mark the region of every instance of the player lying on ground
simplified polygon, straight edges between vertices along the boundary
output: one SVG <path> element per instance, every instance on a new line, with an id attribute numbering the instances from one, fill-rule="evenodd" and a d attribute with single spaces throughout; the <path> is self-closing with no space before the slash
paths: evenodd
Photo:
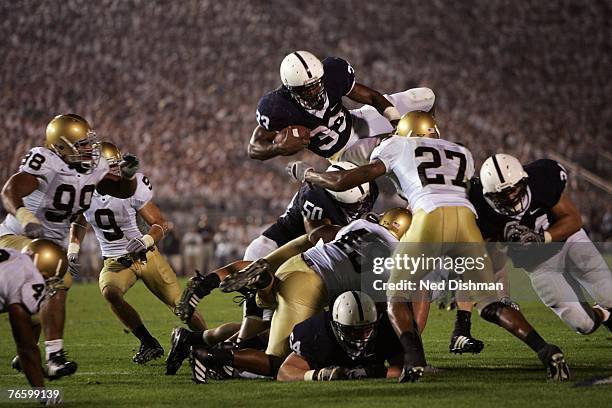
<path id="1" fill-rule="evenodd" d="M 456 243 L 465 244 L 450 252 L 446 251 L 442 255 L 484 259 L 484 269 L 467 270 L 464 279 L 479 282 L 495 282 L 490 258 L 486 254 L 483 238 L 476 222 L 476 211 L 468 198 L 468 181 L 474 173 L 474 162 L 470 151 L 461 145 L 441 139 L 438 127 L 433 117 L 426 112 L 410 112 L 401 119 L 395 134 L 381 141 L 372 154 L 370 163 L 351 170 L 328 173 L 316 172 L 306 164 L 299 162 L 290 163 L 288 167 L 290 175 L 300 180 L 318 184 L 326 188 L 340 191 L 386 175 L 394 182 L 400 194 L 408 201 L 413 213 L 413 220 L 410 229 L 402 238 L 397 255 L 416 257 L 421 256 L 423 250 L 430 250 L 432 243 Z M 547 369 L 548 377 L 555 380 L 568 380 L 569 372 L 563 354 L 557 346 L 545 342 L 520 312 L 499 301 L 497 293 L 493 290 L 464 293 L 467 300 L 476 301 L 481 317 L 504 328 L 527 344 L 538 356 Z M 405 349 L 404 367 L 400 381 L 417 381 L 422 375 L 425 364 L 425 356 L 421 339 L 415 328 L 413 314 L 405 302 L 411 296 L 407 290 L 391 290 L 387 292 L 389 317 Z M 396 268 L 391 269 L 390 284 L 409 280 L 416 283 L 431 270 L 422 267 L 412 271 Z"/>
<path id="2" fill-rule="evenodd" d="M 72 224 L 68 254 L 70 262 L 70 272 L 77 277 L 79 267 L 78 260 L 79 248 L 87 228 L 83 218 L 92 226 L 100 246 L 104 261 L 104 266 L 99 275 L 99 285 L 101 293 L 115 315 L 140 341 L 139 351 L 131 358 L 135 363 L 143 364 L 164 354 L 163 348 L 147 329 L 137 311 L 125 300 L 124 295 L 140 278 L 150 291 L 173 311 L 180 298 L 181 290 L 174 272 L 155 245 L 168 233 L 168 222 L 153 201 L 153 188 L 149 179 L 141 173 L 136 173 L 137 189 L 130 198 L 122 199 L 94 191 L 91 205 L 77 221 Z M 100 143 L 101 156 L 108 162 L 110 169 L 105 178 L 116 182 L 120 177 L 120 164 L 123 159 L 121 152 L 114 144 L 107 142 Z M 195 330 L 206 330 L 206 324 L 197 311 L 192 316 L 188 324 Z M 137 214 L 150 226 L 147 234 L 143 235 L 137 225 Z"/>
<path id="3" fill-rule="evenodd" d="M 524 268 L 531 281 L 532 286 L 542 301 L 576 332 L 583 334 L 591 334 L 602 324 L 612 331 L 612 272 L 583 229 L 580 213 L 565 190 L 568 176 L 566 170 L 553 160 L 537 160 L 523 167 L 517 158 L 507 154 L 496 154 L 485 161 L 480 171 L 480 179 L 473 179 L 470 198 L 478 213 L 478 224 L 485 238 L 498 242 L 510 242 L 508 253 L 515 266 Z M 583 287 L 597 303 L 595 307 L 590 306 L 582 294 Z M 531 244 L 525 248 L 522 244 Z"/>
<path id="4" fill-rule="evenodd" d="M 10 177 L 1 191 L 2 202 L 8 214 L 0 226 L 0 246 L 21 250 L 34 238 L 42 237 L 50 239 L 64 247 L 68 244 L 67 239 L 71 222 L 89 208 L 94 191 L 122 198 L 130 197 L 136 189 L 135 173 L 138 167 L 138 161 L 134 155 L 126 155 L 120 166 L 122 175 L 115 182 L 104 178 L 109 169 L 108 162 L 100 157 L 95 133 L 86 120 L 75 114 L 58 115 L 51 120 L 46 129 L 45 147 L 33 147 L 22 162 L 17 173 Z M 67 291 L 72 283 L 72 277 L 68 274 L 52 285 L 55 295 L 49 298 L 41 310 L 45 340 L 47 371 L 54 376 L 70 375 L 76 371 L 76 363 L 66 360 L 63 348 L 63 337 Z"/>
<path id="5" fill-rule="evenodd" d="M 199 351 L 200 362 L 213 372 L 220 373 L 226 365 L 261 375 L 275 377 L 279 367 L 290 351 L 289 344 L 289 336 L 295 325 L 322 311 L 325 306 L 330 304 L 339 294 L 347 290 L 359 290 L 361 286 L 360 251 L 367 243 L 377 243 L 383 245 L 397 243 L 399 237 L 407 230 L 410 223 L 410 214 L 407 210 L 398 208 L 387 211 L 377 222 L 360 219 L 339 230 L 334 240 L 327 243 L 320 243 L 301 254 L 297 254 L 282 264 L 275 272 L 266 259 L 258 260 L 245 269 L 226 277 L 221 285 L 221 290 L 226 291 L 240 290 L 247 286 L 258 289 L 259 302 L 269 307 L 275 307 L 268 344 L 266 351 L 242 349 L 211 348 L 208 353 Z"/>
<path id="6" fill-rule="evenodd" d="M 35 315 L 39 312 L 40 305 L 51 295 L 48 288 L 53 282 L 61 279 L 67 270 L 68 264 L 65 252 L 58 244 L 46 239 L 34 239 L 21 252 L 10 248 L 0 248 L 0 313 L 8 313 L 14 339 L 17 347 L 18 363 L 18 369 L 23 371 L 28 381 L 32 387 L 44 387 L 44 375 L 38 343 L 41 328 Z M 53 405 L 62 401 L 53 398 L 40 401 L 47 405 Z M 56 374 L 52 372 L 48 374 L 52 380 Z"/>
<path id="7" fill-rule="evenodd" d="M 349 62 L 337 57 L 327 58 L 321 61 L 308 51 L 296 51 L 287 55 L 280 65 L 281 87 L 261 97 L 256 114 L 258 124 L 253 133 L 248 150 L 249 156 L 254 159 L 266 160 L 279 155 L 288 156 L 307 148 L 314 153 L 331 161 L 348 161 L 358 164 L 367 163 L 370 154 L 376 143 L 374 136 L 392 131 L 403 113 L 414 110 L 432 111 L 436 95 L 428 88 L 417 88 L 386 96 L 355 81 L 355 73 Z M 362 108 L 349 111 L 343 104 L 343 95 L 358 103 L 366 104 Z M 296 134 L 286 130 L 290 126 L 301 126 L 308 129 L 296 129 Z"/>
<path id="8" fill-rule="evenodd" d="M 331 192 L 320 187 L 307 184 L 302 185 L 278 220 L 250 243 L 245 252 L 244 261 L 254 261 L 263 257 L 285 244 L 324 225 L 336 225 L 343 226 L 371 211 L 378 196 L 378 189 L 375 183 L 367 183 L 342 192 Z M 179 315 L 184 322 L 188 320 L 203 297 L 219 284 L 220 280 L 226 276 L 221 273 L 240 270 L 249 264 L 238 261 L 207 276 L 198 275 L 189 281 L 177 309 Z M 240 347 L 252 347 L 251 340 L 257 342 L 259 333 L 268 329 L 272 314 L 272 310 L 263 310 L 256 305 L 254 297 L 245 292 L 244 313 L 243 322 L 236 341 Z M 335 171 L 357 167 L 353 164 L 348 162 L 338 162 L 330 166 L 326 171 Z M 332 240 L 335 230 L 330 236 L 322 238 L 326 241 Z"/>
<path id="9" fill-rule="evenodd" d="M 379 313 L 373 300 L 367 294 L 357 291 L 349 291 L 341 294 L 337 297 L 330 311 L 323 311 L 296 325 L 293 330 L 290 337 L 291 352 L 280 367 L 277 377 L 278 381 L 327 381 L 372 378 L 397 378 L 401 372 L 403 350 L 384 311 Z M 194 378 L 202 378 L 198 365 L 198 351 L 194 350 Z M 385 362 L 390 365 L 387 369 Z"/>

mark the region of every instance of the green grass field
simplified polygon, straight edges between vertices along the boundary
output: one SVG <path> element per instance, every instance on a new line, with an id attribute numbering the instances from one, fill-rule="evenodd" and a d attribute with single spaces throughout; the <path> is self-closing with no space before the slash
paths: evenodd
<path id="1" fill-rule="evenodd" d="M 553 384 L 545 382 L 545 371 L 534 353 L 501 329 L 474 317 L 473 334 L 484 340 L 487 346 L 480 355 L 453 356 L 446 351 L 455 313 L 432 310 L 424 338 L 429 363 L 444 371 L 424 377 L 422 382 L 414 384 L 400 384 L 384 380 L 353 382 L 284 384 L 260 380 L 235 380 L 196 386 L 191 383 L 189 367 L 186 363 L 176 376 L 165 377 L 163 360 L 158 360 L 146 366 L 139 366 L 131 361 L 139 342 L 130 334 L 125 334 L 121 325 L 105 304 L 95 284 L 77 284 L 70 290 L 65 340 L 66 348 L 79 365 L 76 375 L 48 384 L 63 389 L 65 406 L 184 406 L 188 405 L 240 407 L 272 407 L 276 406 L 305 407 L 339 406 L 364 407 L 390 406 L 451 407 L 465 406 L 540 407 L 597 407 L 610 406 L 612 386 L 572 388 L 570 384 Z M 601 329 L 589 337 L 575 334 L 551 312 L 536 302 L 521 304 L 526 315 L 548 341 L 554 342 L 564 350 L 575 381 L 597 375 L 612 375 L 612 339 L 609 332 Z M 170 331 L 179 321 L 139 283 L 126 296 L 141 314 L 149 329 L 168 352 Z M 28 387 L 25 378 L 11 371 L 9 364 L 15 350 L 7 317 L 3 314 L 0 320 L 0 388 Z M 240 309 L 233 304 L 230 296 L 217 293 L 204 301 L 200 308 L 211 327 L 240 318 Z"/>

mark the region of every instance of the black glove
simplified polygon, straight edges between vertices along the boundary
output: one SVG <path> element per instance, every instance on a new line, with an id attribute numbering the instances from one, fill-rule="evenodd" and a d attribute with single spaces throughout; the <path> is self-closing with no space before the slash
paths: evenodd
<path id="1" fill-rule="evenodd" d="M 382 378 L 386 377 L 387 372 L 387 368 L 382 364 L 374 364 L 370 365 L 364 366 L 359 366 L 355 368 L 347 370 L 347 378 L 351 380 L 356 380 L 370 378 Z"/>
<path id="2" fill-rule="evenodd" d="M 122 177 L 126 179 L 130 179 L 134 177 L 135 173 L 139 170 L 139 160 L 135 155 L 128 153 L 123 156 L 123 160 L 121 161 L 120 165 Z"/>
<path id="3" fill-rule="evenodd" d="M 348 379 L 348 372 L 349 370 L 343 367 L 335 366 L 329 366 L 315 371 L 313 375 L 313 380 L 318 381 L 329 381 L 344 380 Z"/>

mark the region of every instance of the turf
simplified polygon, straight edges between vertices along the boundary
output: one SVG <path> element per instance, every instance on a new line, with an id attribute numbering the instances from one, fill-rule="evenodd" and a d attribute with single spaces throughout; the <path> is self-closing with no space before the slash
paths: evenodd
<path id="1" fill-rule="evenodd" d="M 433 309 L 424 338 L 429 362 L 443 371 L 425 376 L 422 382 L 415 384 L 399 384 L 387 380 L 335 383 L 298 383 L 286 384 L 260 380 L 235 380 L 196 386 L 190 382 L 190 371 L 186 363 L 176 376 L 165 377 L 163 359 L 142 367 L 133 363 L 130 358 L 137 350 L 138 342 L 131 334 L 127 334 L 102 299 L 95 284 L 76 284 L 70 292 L 65 340 L 66 348 L 79 365 L 79 371 L 73 376 L 47 385 L 63 389 L 66 406 L 184 406 L 188 405 L 240 407 L 267 407 L 282 406 L 301 407 L 345 406 L 358 407 L 392 406 L 453 407 L 467 406 L 540 407 L 590 407 L 609 406 L 612 387 L 572 388 L 570 384 L 552 384 L 546 382 L 544 369 L 532 351 L 499 328 L 475 317 L 473 333 L 485 341 L 486 347 L 480 355 L 451 356 L 447 350 L 454 313 Z M 521 304 L 525 314 L 547 340 L 555 343 L 563 349 L 572 370 L 573 380 L 581 380 L 597 375 L 612 375 L 612 339 L 609 332 L 600 329 L 591 336 L 581 336 L 572 332 L 551 312 L 534 301 Z M 168 310 L 139 283 L 128 293 L 127 298 L 141 314 L 149 329 L 168 351 L 170 329 L 179 323 Z M 25 377 L 12 372 L 8 365 L 15 351 L 6 314 L 0 317 L 0 389 L 28 386 Z M 206 299 L 200 307 L 210 326 L 240 318 L 240 309 L 233 304 L 231 296 L 217 293 Z"/>

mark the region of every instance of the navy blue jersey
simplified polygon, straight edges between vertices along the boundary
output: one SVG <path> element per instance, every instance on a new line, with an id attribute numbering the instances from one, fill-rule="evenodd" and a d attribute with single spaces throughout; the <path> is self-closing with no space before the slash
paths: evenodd
<path id="1" fill-rule="evenodd" d="M 547 228 L 557 220 L 551 209 L 558 203 L 565 188 L 567 180 L 567 172 L 562 166 L 553 160 L 541 159 L 528 164 L 524 168 L 528 176 L 528 184 L 529 206 L 524 212 L 516 216 L 510 216 L 499 213 L 485 200 L 482 190 L 482 186 L 479 179 L 475 178 L 471 180 L 470 193 L 470 200 L 476 209 L 478 216 L 477 222 L 484 238 L 492 241 L 501 242 L 505 241 L 504 232 L 507 222 L 518 222 L 536 231 Z M 542 256 L 546 259 L 557 252 L 547 253 L 539 251 Z M 519 259 L 513 259 L 516 266 L 523 266 Z"/>
<path id="2" fill-rule="evenodd" d="M 311 139 L 307 149 L 320 156 L 328 158 L 344 147 L 348 141 L 351 133 L 352 123 L 352 118 L 349 112 L 342 104 L 342 97 L 348 94 L 353 88 L 355 81 L 354 71 L 348 62 L 340 58 L 330 57 L 322 61 L 324 72 L 323 83 L 327 97 L 324 107 L 319 111 L 311 111 L 306 109 L 293 99 L 288 89 L 282 86 L 262 97 L 259 102 L 256 115 L 259 125 L 270 131 L 279 131 L 290 125 L 300 125 L 311 129 Z"/>
<path id="3" fill-rule="evenodd" d="M 354 368 L 360 366 L 368 366 L 381 365 L 397 356 L 402 354 L 403 350 L 398 338 L 391 325 L 385 312 L 380 316 L 376 337 L 374 352 L 371 356 L 354 360 L 348 355 L 340 345 L 333 331 L 331 323 L 331 314 L 329 311 L 320 313 L 295 326 L 290 338 L 291 349 L 307 361 L 311 369 L 319 369 L 330 366 L 337 366 L 349 368 Z"/>
<path id="4" fill-rule="evenodd" d="M 325 189 L 317 185 L 303 184 L 300 189 L 293 197 L 284 214 L 280 216 L 276 222 L 263 232 L 263 235 L 275 241 L 279 247 L 305 233 L 304 218 L 315 221 L 319 220 L 328 219 L 335 225 L 345 226 L 355 219 L 368 212 L 371 211 L 378 196 L 378 188 L 375 182 L 371 182 L 369 194 L 365 201 L 361 210 L 358 214 L 351 214 L 344 210 L 332 197 Z"/>

